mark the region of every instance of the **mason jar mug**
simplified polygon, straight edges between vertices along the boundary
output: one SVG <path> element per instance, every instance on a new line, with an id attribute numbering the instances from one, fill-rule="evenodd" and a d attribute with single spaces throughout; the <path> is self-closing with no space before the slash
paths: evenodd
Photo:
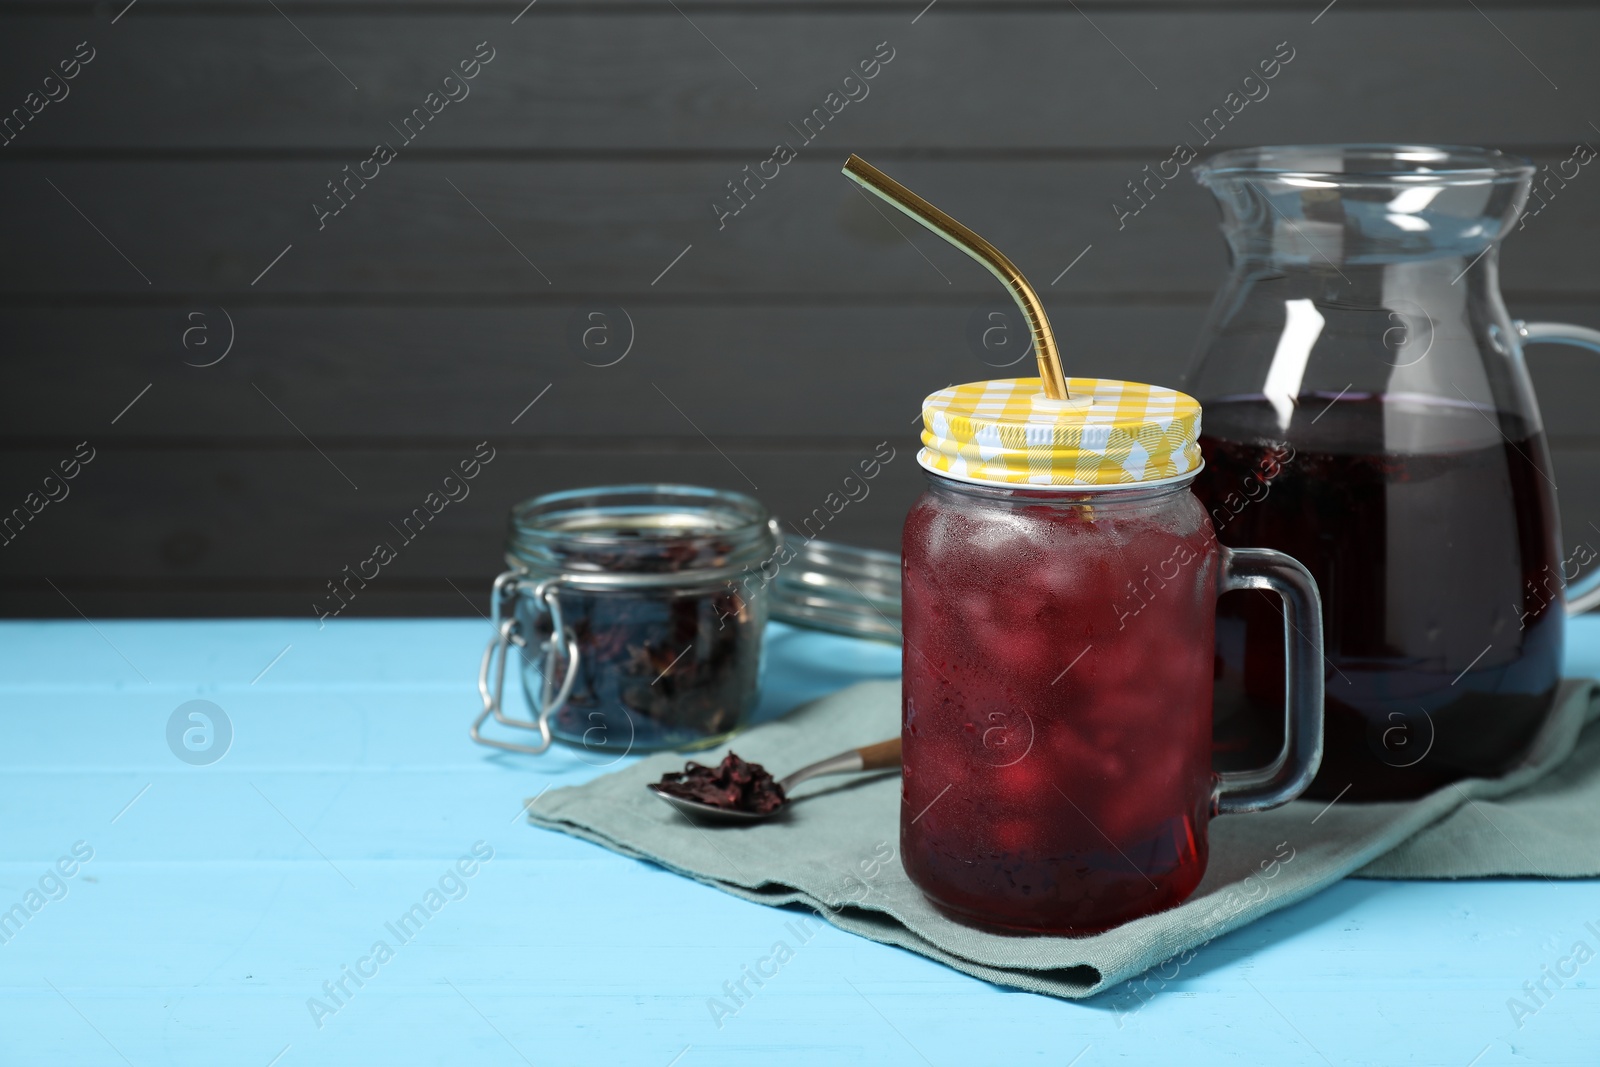
<path id="1" fill-rule="evenodd" d="M 1190 486 L 1199 468 L 1199 406 L 1184 394 L 1136 383 L 1069 379 L 1072 402 L 1046 400 L 1035 378 L 957 385 L 925 401 L 922 463 L 930 484 L 908 514 L 903 533 L 903 737 L 902 858 L 909 876 L 938 908 L 960 920 L 1010 931 L 1087 934 L 1178 903 L 1191 893 L 1206 870 L 1208 821 L 1216 814 L 1259 810 L 1287 802 L 1305 789 L 1320 761 L 1322 678 L 1319 593 L 1305 568 L 1277 551 L 1224 548 Z M 1284 752 L 1267 768 L 1218 776 L 1212 770 L 1213 621 L 1219 592 L 1239 588 L 1270 589 L 1286 606 L 1287 699 L 1293 715 Z"/>

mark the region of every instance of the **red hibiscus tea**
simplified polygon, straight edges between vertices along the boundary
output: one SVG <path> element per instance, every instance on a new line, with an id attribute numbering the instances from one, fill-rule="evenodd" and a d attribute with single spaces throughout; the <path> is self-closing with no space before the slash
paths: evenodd
<path id="1" fill-rule="evenodd" d="M 911 511 L 904 530 L 904 796 L 914 821 L 904 826 L 902 856 L 908 870 L 947 910 L 1027 930 L 1095 929 L 1168 906 L 1188 896 L 1205 871 L 1205 828 L 1211 809 L 1211 641 L 1218 555 L 1204 512 L 1186 489 L 1117 503 L 1052 502 L 1042 493 L 1008 502 L 999 522 L 968 501 L 969 489 L 932 488 Z"/>
<path id="2" fill-rule="evenodd" d="M 1017 932 L 1090 933 L 1179 903 L 1193 891 L 1206 869 L 1208 822 L 1213 815 L 1281 804 L 1304 788 L 1315 768 L 1315 747 L 1301 741 L 1321 734 L 1315 586 L 1295 561 L 1274 552 L 1234 552 L 1219 545 L 1204 508 L 1189 489 L 1198 461 L 1198 406 L 1181 394 L 1133 383 L 1072 379 L 1074 392 L 1093 396 L 1087 410 L 1060 413 L 1055 449 L 1035 463 L 1039 404 L 1019 404 L 1013 418 L 1026 428 L 1011 451 L 991 445 L 1009 425 L 998 401 L 1037 379 L 967 384 L 935 394 L 926 401 L 923 464 L 931 484 L 908 514 L 903 533 L 903 741 L 902 860 L 908 874 L 938 908 L 961 921 Z M 1213 631 L 1218 592 L 1247 583 L 1280 592 L 1309 638 L 1291 662 L 1296 714 L 1290 757 L 1272 780 L 1235 794 L 1211 770 Z M 965 450 L 954 437 L 965 434 L 985 443 Z M 1076 431 L 1077 448 L 1062 448 L 1063 431 Z"/>
<path id="3" fill-rule="evenodd" d="M 924 399 L 921 464 L 930 487 L 912 508 L 903 531 L 902 862 L 910 878 L 934 905 L 959 920 L 1015 932 L 1091 933 L 1184 900 L 1204 876 L 1210 816 L 1279 806 L 1304 791 L 1320 761 L 1322 697 L 1320 607 L 1316 587 L 1303 567 L 1281 552 L 1220 547 L 1190 486 L 1200 467 L 1200 405 L 1175 390 L 1135 382 L 1065 377 L 1051 325 L 1035 290 L 992 244 L 854 155 L 843 170 L 862 187 L 966 252 L 1008 286 L 1031 328 L 1040 377 L 974 382 L 941 390 Z M 1219 591 L 1249 586 L 1277 591 L 1300 638 L 1285 642 L 1289 721 L 1284 748 L 1270 764 L 1245 775 L 1218 778 L 1211 769 L 1211 661 L 1215 603 Z"/>

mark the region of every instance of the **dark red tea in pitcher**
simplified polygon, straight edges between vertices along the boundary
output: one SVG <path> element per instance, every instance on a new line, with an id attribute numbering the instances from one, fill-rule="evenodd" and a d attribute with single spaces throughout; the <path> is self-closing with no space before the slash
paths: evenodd
<path id="1" fill-rule="evenodd" d="M 1543 584 L 1558 569 L 1551 537 L 1554 517 L 1544 440 L 1510 417 L 1497 426 L 1472 405 L 1423 398 L 1346 396 L 1301 396 L 1288 435 L 1279 431 L 1276 411 L 1264 400 L 1211 404 L 1201 442 L 1207 466 L 1195 484 L 1224 544 L 1272 547 L 1295 556 L 1312 572 L 1323 595 L 1327 663 L 1324 759 L 1313 793 L 1357 799 L 1419 794 L 1467 774 L 1500 774 L 1524 752 L 1551 701 L 1559 675 L 1564 615 L 1557 591 Z M 1216 681 L 1217 762 L 1221 767 L 1258 765 L 1282 746 L 1283 692 L 1280 609 L 1275 598 L 1245 590 L 1222 598 L 1218 607 Z M 1409 442 L 1384 433 L 1398 421 L 1409 427 Z"/>
<path id="2" fill-rule="evenodd" d="M 1224 544 L 1272 547 L 1305 563 L 1321 588 L 1327 647 L 1325 751 L 1311 795 L 1375 800 L 1418 796 L 1465 777 L 1499 775 L 1519 763 L 1548 716 L 1560 677 L 1567 582 L 1549 458 L 1521 346 L 1535 339 L 1595 345 L 1600 334 L 1583 328 L 1517 322 L 1508 316 L 1498 289 L 1498 242 L 1516 226 L 1534 168 L 1526 161 L 1484 149 L 1385 145 L 1306 145 L 1226 151 L 1194 168 L 1197 178 L 1218 198 L 1233 266 L 1204 328 L 1186 387 L 1205 406 L 1201 442 L 1207 466 L 1195 485 Z M 1216 764 L 1221 771 L 1253 765 L 1282 744 L 1284 701 L 1272 602 L 1247 591 L 1222 598 L 1216 628 Z"/>

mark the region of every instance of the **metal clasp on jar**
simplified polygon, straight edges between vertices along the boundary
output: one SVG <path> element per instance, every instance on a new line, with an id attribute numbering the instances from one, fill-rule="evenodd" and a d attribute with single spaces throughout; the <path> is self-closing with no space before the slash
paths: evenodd
<path id="1" fill-rule="evenodd" d="M 517 570 L 503 572 L 495 579 L 491 599 L 492 622 L 495 631 L 486 648 L 480 666 L 477 684 L 484 706 L 468 732 L 474 742 L 515 752 L 541 754 L 549 748 L 553 738 L 550 719 L 566 704 L 578 675 L 580 656 L 576 635 L 564 625 L 558 595 L 561 578 L 551 578 L 535 583 Z M 515 602 L 526 591 L 550 620 L 551 634 L 544 647 L 543 682 L 533 722 L 506 717 L 503 710 L 503 691 L 507 663 L 512 647 L 527 648 L 531 636 L 522 633 Z M 537 732 L 541 736 L 537 745 L 525 745 L 484 736 L 481 729 L 492 714 L 496 722 L 512 728 Z M 554 681 L 559 669 L 561 681 L 558 687 Z"/>

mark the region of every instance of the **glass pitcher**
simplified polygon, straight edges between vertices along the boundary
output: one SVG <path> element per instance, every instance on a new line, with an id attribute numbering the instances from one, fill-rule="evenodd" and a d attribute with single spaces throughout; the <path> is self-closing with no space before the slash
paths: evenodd
<path id="1" fill-rule="evenodd" d="M 1224 545 L 1275 547 L 1307 565 L 1323 595 L 1326 650 L 1325 755 L 1310 796 L 1380 799 L 1416 796 L 1465 776 L 1501 774 L 1520 758 L 1550 709 L 1559 679 L 1566 599 L 1574 609 L 1600 596 L 1591 575 L 1567 585 L 1590 560 L 1563 559 L 1550 461 L 1522 350 L 1529 341 L 1563 341 L 1600 350 L 1600 332 L 1574 326 L 1523 323 L 1509 318 L 1498 289 L 1498 249 L 1528 200 L 1534 167 L 1528 161 L 1477 148 L 1375 145 L 1257 147 L 1224 152 L 1196 167 L 1196 176 L 1220 201 L 1232 267 L 1201 335 L 1185 386 L 1203 405 L 1205 470 L 1195 484 Z M 1268 598 L 1247 591 L 1223 599 L 1216 624 L 1215 759 L 1219 770 L 1258 765 L 1284 743 L 1281 610 Z"/>

